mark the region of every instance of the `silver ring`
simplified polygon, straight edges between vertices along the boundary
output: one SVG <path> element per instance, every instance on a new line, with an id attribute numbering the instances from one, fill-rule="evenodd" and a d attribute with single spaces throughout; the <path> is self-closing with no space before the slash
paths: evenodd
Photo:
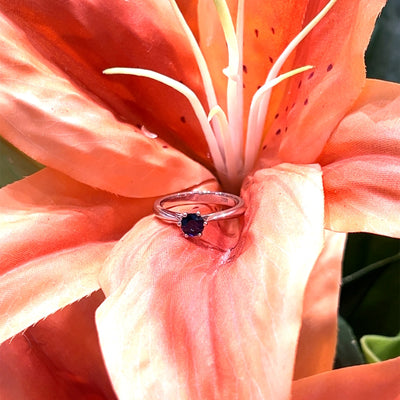
<path id="1" fill-rule="evenodd" d="M 155 201 L 154 206 L 154 212 L 157 217 L 168 223 L 174 223 L 179 226 L 186 237 L 201 236 L 205 225 L 211 221 L 228 219 L 237 217 L 243 214 L 245 210 L 244 201 L 238 196 L 228 193 L 223 192 L 201 191 L 191 191 L 189 192 L 183 192 L 165 196 Z M 170 210 L 169 208 L 176 207 L 177 203 L 192 204 L 207 204 L 222 205 L 228 207 L 223 210 L 203 215 L 198 211 L 194 213 L 178 212 Z"/>

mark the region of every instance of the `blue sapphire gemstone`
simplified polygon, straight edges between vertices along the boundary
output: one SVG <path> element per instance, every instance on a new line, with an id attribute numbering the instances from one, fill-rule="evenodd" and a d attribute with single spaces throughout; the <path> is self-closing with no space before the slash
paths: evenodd
<path id="1" fill-rule="evenodd" d="M 205 223 L 204 219 L 199 215 L 194 213 L 190 213 L 183 217 L 180 223 L 180 226 L 184 234 L 189 237 L 199 236 L 203 231 Z"/>

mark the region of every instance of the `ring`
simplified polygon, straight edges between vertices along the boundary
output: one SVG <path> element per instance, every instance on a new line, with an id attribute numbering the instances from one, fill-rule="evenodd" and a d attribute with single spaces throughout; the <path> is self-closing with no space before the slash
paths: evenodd
<path id="1" fill-rule="evenodd" d="M 201 236 L 205 226 L 208 222 L 213 221 L 234 218 L 243 214 L 245 210 L 244 201 L 238 196 L 228 193 L 223 192 L 201 191 L 191 191 L 189 192 L 183 192 L 165 196 L 155 201 L 154 206 L 154 212 L 157 217 L 169 223 L 176 223 L 181 229 L 185 237 Z M 176 207 L 176 203 L 210 204 L 221 205 L 228 207 L 223 210 L 203 215 L 198 210 L 196 213 L 176 212 L 168 208 Z M 167 202 L 172 204 L 167 206 Z"/>

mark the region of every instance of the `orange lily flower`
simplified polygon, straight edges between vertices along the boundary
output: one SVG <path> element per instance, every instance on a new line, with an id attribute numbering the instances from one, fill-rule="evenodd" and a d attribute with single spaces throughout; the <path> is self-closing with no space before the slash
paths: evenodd
<path id="1" fill-rule="evenodd" d="M 302 0 L 279 2 L 204 0 L 188 2 L 168 0 L 126 1 L 95 0 L 88 1 L 0 0 L 0 135 L 47 168 L 0 190 L 1 223 L 0 334 L 0 393 L 3 398 L 113 399 L 143 399 L 318 399 L 323 398 L 392 399 L 399 395 L 397 378 L 400 359 L 330 372 L 334 358 L 341 257 L 346 232 L 362 231 L 400 237 L 400 201 L 399 85 L 366 79 L 363 55 L 377 15 L 384 4 L 384 0 Z M 216 189 L 222 187 L 225 191 L 240 192 L 247 206 L 243 220 L 207 227 L 203 239 L 186 240 L 176 227 L 160 222 L 151 213 L 155 198 L 170 193 L 194 189 Z M 134 75 L 105 76 L 102 71 L 112 67 L 127 68 L 108 71 Z"/>

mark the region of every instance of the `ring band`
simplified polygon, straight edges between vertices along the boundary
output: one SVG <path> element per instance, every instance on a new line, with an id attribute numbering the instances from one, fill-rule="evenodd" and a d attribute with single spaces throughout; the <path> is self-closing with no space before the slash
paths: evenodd
<path id="1" fill-rule="evenodd" d="M 211 221 L 228 219 L 237 217 L 243 214 L 245 210 L 244 201 L 238 196 L 228 193 L 223 192 L 201 191 L 191 191 L 189 192 L 182 192 L 165 196 L 155 201 L 154 206 L 154 212 L 157 217 L 169 223 L 176 223 L 182 230 L 186 237 L 201 236 L 205 225 Z M 196 213 L 176 212 L 168 208 L 174 207 L 174 203 L 183 203 L 202 204 L 210 204 L 228 206 L 226 209 L 203 215 L 198 210 Z M 166 207 L 167 203 L 171 203 L 170 207 Z"/>

